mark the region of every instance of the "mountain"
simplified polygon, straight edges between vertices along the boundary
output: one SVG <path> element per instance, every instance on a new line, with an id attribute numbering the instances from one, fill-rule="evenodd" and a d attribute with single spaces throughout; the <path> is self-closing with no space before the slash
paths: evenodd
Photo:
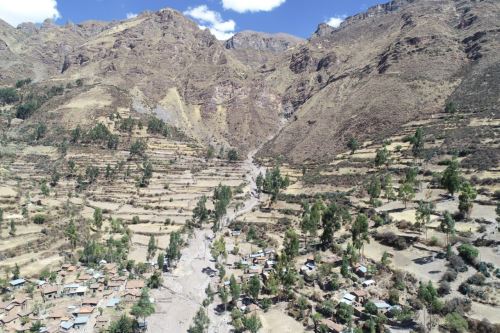
<path id="1" fill-rule="evenodd" d="M 247 64 L 258 67 L 259 66 L 263 66 L 276 57 L 281 55 L 286 51 L 305 41 L 297 37 L 287 34 L 281 33 L 273 34 L 251 31 L 244 31 L 236 34 L 224 43 L 225 47 L 238 59 Z"/>
<path id="2" fill-rule="evenodd" d="M 89 22 L 57 26 L 48 21 L 39 27 L 27 23 L 14 28 L 0 21 L 0 85 L 10 85 L 20 78 L 32 77 L 38 86 L 65 85 L 82 78 L 84 85 L 44 104 L 23 126 L 28 126 L 48 119 L 66 132 L 78 125 L 91 126 L 98 118 L 123 109 L 156 115 L 201 143 L 224 147 L 236 147 L 243 153 L 258 147 L 272 137 L 259 152 L 261 159 L 279 156 L 293 163 L 327 163 L 342 149 L 350 137 L 378 140 L 393 133 L 404 124 L 442 111 L 447 101 L 454 101 L 461 110 L 498 116 L 500 21 L 500 3 L 495 0 L 396 0 L 348 18 L 336 29 L 322 23 L 308 41 L 282 34 L 267 34 L 249 31 L 242 32 L 223 43 L 177 11 L 169 9 L 144 13 L 130 20 L 111 22 Z"/>
<path id="3" fill-rule="evenodd" d="M 284 110 L 291 120 L 278 136 L 262 150 L 261 156 L 283 156 L 293 162 L 328 162 L 343 148 L 350 137 L 355 137 L 361 140 L 387 137 L 405 123 L 443 111 L 446 101 L 454 101 L 462 111 L 487 112 L 498 118 L 499 103 L 498 96 L 499 87 L 500 5 L 498 1 L 460 1 L 442 0 L 436 1 L 400 0 L 370 8 L 367 12 L 348 18 L 337 30 L 322 25 L 306 44 L 290 52 L 277 63 L 276 70 L 265 79 L 271 82 L 281 82 L 282 100 Z"/>

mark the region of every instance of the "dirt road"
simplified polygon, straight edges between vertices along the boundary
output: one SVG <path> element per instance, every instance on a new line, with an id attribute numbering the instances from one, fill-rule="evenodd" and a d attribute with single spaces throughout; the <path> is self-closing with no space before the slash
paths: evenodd
<path id="1" fill-rule="evenodd" d="M 211 278 L 201 272 L 203 268 L 208 266 L 214 269 L 214 263 L 210 254 L 210 242 L 207 238 L 213 234 L 210 230 L 204 229 L 196 231 L 188 246 L 182 250 L 182 257 L 173 273 L 164 274 L 163 288 L 152 292 L 156 305 L 156 312 L 148 320 L 148 332 L 156 333 L 163 332 L 186 332 L 206 296 L 205 290 Z M 242 163 L 242 167 L 246 170 L 247 192 L 242 206 L 236 210 L 229 210 L 224 220 L 222 230 L 218 233 L 222 233 L 230 221 L 243 214 L 250 211 L 260 202 L 256 194 L 256 178 L 261 171 L 265 175 L 265 168 L 258 166 L 254 163 L 253 158 L 257 150 L 249 153 L 246 160 Z M 209 333 L 222 333 L 230 331 L 229 320 L 229 314 L 218 315 L 213 311 L 214 305 L 209 307 L 210 328 Z"/>

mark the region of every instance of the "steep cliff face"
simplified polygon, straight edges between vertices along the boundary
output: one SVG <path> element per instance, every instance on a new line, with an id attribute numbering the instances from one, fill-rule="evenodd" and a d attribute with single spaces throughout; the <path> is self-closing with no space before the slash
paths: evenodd
<path id="1" fill-rule="evenodd" d="M 424 115 L 441 111 L 448 100 L 455 100 L 464 110 L 487 111 L 498 116 L 498 99 L 499 83 L 493 74 L 498 72 L 500 5 L 497 1 L 405 1 L 401 0 L 371 8 L 365 13 L 349 18 L 336 30 L 321 25 L 308 43 L 289 53 L 277 66 L 277 70 L 268 77 L 270 81 L 286 78 L 282 102 L 286 113 L 291 120 L 277 138 L 265 147 L 260 156 L 283 156 L 294 162 L 317 161 L 328 162 L 339 150 L 344 149 L 346 141 L 352 136 L 362 139 L 379 138 L 391 133 L 404 123 Z M 481 88 L 479 82 L 487 85 Z"/>
<path id="2" fill-rule="evenodd" d="M 120 107 L 155 114 L 201 142 L 236 147 L 243 152 L 255 148 L 278 131 L 286 118 L 283 130 L 259 152 L 261 157 L 282 157 L 292 162 L 329 162 L 344 146 L 349 137 L 376 139 L 393 132 L 405 122 L 440 111 L 448 100 L 454 100 L 460 108 L 473 112 L 489 112 L 498 117 L 500 21 L 500 3 L 495 0 L 474 1 L 470 0 L 399 0 L 371 8 L 365 12 L 346 19 L 338 29 L 321 24 L 308 41 L 286 35 L 243 32 L 223 43 L 178 12 L 170 9 L 145 13 L 133 19 L 116 22 L 89 22 L 57 26 L 48 21 L 39 27 L 25 23 L 16 29 L 0 21 L 0 85 L 13 84 L 15 80 L 30 77 L 43 85 L 60 85 L 83 79 L 85 88 L 58 99 L 38 112 L 50 113 L 54 119 L 68 119 L 62 126 L 69 128 L 80 120 L 91 121 L 100 107 L 108 111 Z"/>

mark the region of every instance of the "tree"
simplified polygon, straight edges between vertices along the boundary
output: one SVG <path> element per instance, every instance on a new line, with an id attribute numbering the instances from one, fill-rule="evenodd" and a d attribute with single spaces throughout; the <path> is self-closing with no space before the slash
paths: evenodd
<path id="1" fill-rule="evenodd" d="M 263 192 L 271 194 L 271 201 L 274 202 L 278 199 L 279 194 L 281 190 L 289 186 L 289 181 L 288 176 L 284 177 L 281 176 L 280 169 L 277 164 L 271 171 L 266 173 L 263 183 Z"/>
<path id="2" fill-rule="evenodd" d="M 350 305 L 346 303 L 341 302 L 338 307 L 337 312 L 336 314 L 338 319 L 343 323 L 346 324 L 350 324 L 352 321 L 353 312 L 353 307 Z"/>
<path id="3" fill-rule="evenodd" d="M 168 247 L 166 252 L 166 256 L 170 266 L 174 262 L 179 260 L 181 256 L 180 250 L 181 242 L 181 236 L 179 232 L 172 232 L 170 235 L 169 243 L 169 247 Z"/>
<path id="4" fill-rule="evenodd" d="M 287 257 L 291 260 L 293 260 L 299 253 L 299 247 L 300 245 L 298 236 L 295 231 L 294 229 L 288 229 L 285 234 L 284 242 L 283 247 L 284 245 L 284 251 Z"/>
<path id="5" fill-rule="evenodd" d="M 427 284 L 420 282 L 418 292 L 418 297 L 424 304 L 430 314 L 439 310 L 442 308 L 442 304 L 439 300 L 437 291 L 430 280 Z M 431 325 L 432 327 L 432 320 L 431 322 L 432 317 L 430 317 Z M 425 323 L 425 317 L 424 320 Z"/>
<path id="6" fill-rule="evenodd" d="M 248 292 L 254 301 L 257 301 L 260 292 L 261 286 L 260 280 L 257 275 L 253 275 L 250 279 L 248 283 Z"/>
<path id="7" fill-rule="evenodd" d="M 164 266 L 165 261 L 165 257 L 163 253 L 162 252 L 160 253 L 159 254 L 157 258 L 157 264 L 159 269 L 162 270 Z"/>
<path id="8" fill-rule="evenodd" d="M 419 127 L 416 131 L 414 136 L 413 136 L 411 141 L 412 145 L 412 152 L 415 158 L 421 157 L 422 154 L 424 149 L 424 137 L 423 130 Z"/>
<path id="9" fill-rule="evenodd" d="M 461 179 L 459 171 L 459 164 L 456 158 L 453 158 L 443 173 L 441 180 L 441 183 L 444 188 L 447 189 L 451 196 L 453 196 L 460 189 Z"/>
<path id="10" fill-rule="evenodd" d="M 364 306 L 365 311 L 369 313 L 369 314 L 376 315 L 378 311 L 377 307 L 376 306 L 372 301 L 368 301 Z"/>
<path id="11" fill-rule="evenodd" d="M 390 154 L 389 153 L 386 147 L 385 146 L 381 149 L 377 149 L 376 151 L 375 162 L 375 166 L 378 167 L 382 166 L 383 165 L 388 165 L 389 163 Z"/>
<path id="12" fill-rule="evenodd" d="M 226 257 L 227 256 L 225 240 L 222 236 L 220 238 L 213 242 L 211 249 L 211 254 L 213 258 L 217 261 L 218 261 L 220 256 Z"/>
<path id="13" fill-rule="evenodd" d="M 227 154 L 229 162 L 230 161 L 237 161 L 239 159 L 239 155 L 237 151 L 238 150 L 232 149 L 230 149 Z"/>
<path id="14" fill-rule="evenodd" d="M 193 210 L 193 220 L 198 222 L 199 226 L 200 226 L 205 222 L 208 220 L 209 214 L 208 210 L 206 207 L 207 198 L 204 194 L 199 200 L 196 205 L 196 206 Z"/>
<path id="15" fill-rule="evenodd" d="M 189 327 L 188 332 L 189 333 L 205 333 L 207 332 L 210 321 L 208 315 L 207 317 L 206 311 L 204 308 L 200 308 L 197 312 L 194 319 L 193 323 L 194 324 Z"/>
<path id="16" fill-rule="evenodd" d="M 19 100 L 19 96 L 14 88 L 0 88 L 0 106 L 7 104 L 11 104 L 16 102 Z"/>
<path id="17" fill-rule="evenodd" d="M 82 130 L 79 124 L 78 126 L 71 131 L 71 137 L 70 142 L 72 143 L 76 143 L 81 139 L 82 135 Z"/>
<path id="18" fill-rule="evenodd" d="M 257 191 L 259 194 L 261 193 L 263 188 L 264 178 L 261 172 L 260 171 L 256 179 L 256 185 Z"/>
<path id="19" fill-rule="evenodd" d="M 12 271 L 12 279 L 19 279 L 20 277 L 20 269 L 17 263 L 15 263 L 14 269 Z"/>
<path id="20" fill-rule="evenodd" d="M 447 314 L 445 318 L 445 325 L 448 330 L 452 333 L 458 333 L 467 332 L 468 330 L 468 324 L 467 320 L 463 318 L 460 314 L 456 312 L 452 312 L 452 313 Z"/>
<path id="21" fill-rule="evenodd" d="M 93 215 L 94 221 L 95 226 L 100 230 L 102 226 L 103 215 L 102 214 L 102 209 L 98 208 L 95 208 Z"/>
<path id="22" fill-rule="evenodd" d="M 131 318 L 124 314 L 116 321 L 111 323 L 109 329 L 108 328 L 109 333 L 133 333 L 135 332 L 136 322 L 135 320 Z"/>
<path id="23" fill-rule="evenodd" d="M 448 103 L 447 101 L 445 108 L 445 112 L 451 114 L 455 114 L 457 110 L 455 103 L 453 101 L 449 101 Z"/>
<path id="24" fill-rule="evenodd" d="M 144 319 L 154 313 L 155 309 L 154 304 L 150 302 L 149 291 L 147 288 L 143 288 L 145 289 L 142 289 L 140 297 L 136 304 L 133 305 L 130 313 L 135 317 Z"/>
<path id="25" fill-rule="evenodd" d="M 328 248 L 332 244 L 335 231 L 339 230 L 341 226 L 342 218 L 343 214 L 343 210 L 336 205 L 332 203 L 325 211 L 322 218 L 323 228 L 323 232 L 321 238 L 322 245 L 324 249 Z"/>
<path id="26" fill-rule="evenodd" d="M 427 238 L 427 226 L 430 222 L 431 215 L 434 208 L 434 206 L 432 202 L 426 202 L 421 200 L 420 202 L 419 200 L 418 206 L 416 210 L 416 222 L 420 224 L 425 230 L 426 240 Z"/>
<path id="27" fill-rule="evenodd" d="M 440 227 L 441 231 L 445 232 L 447 237 L 447 247 L 450 243 L 450 235 L 454 235 L 455 233 L 455 222 L 451 214 L 447 211 L 446 212 L 445 210 L 443 219 L 441 220 Z"/>
<path id="28" fill-rule="evenodd" d="M 354 247 L 360 251 L 360 254 L 365 242 L 369 242 L 368 229 L 369 225 L 367 216 L 363 214 L 359 214 L 356 219 L 351 229 L 353 243 Z"/>
<path id="29" fill-rule="evenodd" d="M 459 196 L 459 206 L 458 206 L 460 213 L 462 213 L 465 218 L 469 217 L 472 210 L 473 205 L 473 201 L 475 200 L 477 196 L 477 192 L 472 185 L 468 182 L 464 182 L 461 187 L 461 192 Z"/>
<path id="30" fill-rule="evenodd" d="M 348 142 L 347 145 L 347 147 L 351 150 L 351 154 L 354 154 L 355 152 L 359 147 L 359 142 L 353 137 L 351 137 Z"/>
<path id="31" fill-rule="evenodd" d="M 384 251 L 382 256 L 381 259 L 381 263 L 384 267 L 388 267 L 390 265 L 391 261 L 389 255 L 390 254 L 386 251 Z"/>
<path id="32" fill-rule="evenodd" d="M 300 318 L 304 318 L 304 311 L 309 307 L 309 303 L 306 297 L 305 297 L 301 295 L 297 300 L 297 307 L 299 308 L 300 312 Z"/>
<path id="33" fill-rule="evenodd" d="M 395 196 L 392 182 L 392 178 L 390 174 L 389 173 L 383 178 L 383 182 L 382 187 L 384 191 L 385 197 L 389 200 L 394 200 L 395 198 Z"/>
<path id="34" fill-rule="evenodd" d="M 378 176 L 372 176 L 372 177 L 369 184 L 368 185 L 367 191 L 370 196 L 370 203 L 375 206 L 376 199 L 380 198 L 381 192 L 381 184 L 380 180 Z"/>
<path id="35" fill-rule="evenodd" d="M 154 235 L 150 235 L 149 242 L 148 240 L 147 257 L 148 262 L 154 255 L 156 251 L 156 243 Z"/>
<path id="36" fill-rule="evenodd" d="M 149 278 L 147 282 L 148 289 L 149 288 L 154 289 L 158 289 L 162 284 L 162 277 L 160 272 L 158 271 L 154 271 L 152 275 Z"/>
<path id="37" fill-rule="evenodd" d="M 35 141 L 37 141 L 43 138 L 45 135 L 47 131 L 47 126 L 44 124 L 42 123 L 38 123 L 35 129 L 34 138 L 35 136 Z"/>
<path id="38" fill-rule="evenodd" d="M 241 286 L 238 284 L 234 275 L 231 275 L 230 282 L 230 291 L 233 303 L 235 306 L 241 294 Z"/>
<path id="39" fill-rule="evenodd" d="M 250 331 L 252 333 L 257 333 L 262 326 L 262 324 L 260 320 L 255 313 L 253 315 L 245 317 L 242 318 L 243 326 L 244 326 L 246 330 Z"/>
<path id="40" fill-rule="evenodd" d="M 12 221 L 11 219 L 10 224 L 10 228 L 9 235 L 13 237 L 14 237 L 16 233 L 16 229 L 17 230 L 13 219 Z"/>
<path id="41" fill-rule="evenodd" d="M 77 244 L 78 239 L 78 235 L 75 224 L 74 224 L 73 220 L 71 220 L 67 228 L 65 233 L 68 238 L 73 249 L 75 249 Z"/>
<path id="42" fill-rule="evenodd" d="M 219 224 L 222 219 L 227 212 L 227 208 L 231 200 L 232 196 L 232 192 L 230 187 L 225 185 L 219 184 L 217 188 L 214 189 L 213 199 L 214 205 L 214 220 L 215 218 L 214 229 L 215 231 L 219 229 Z"/>
<path id="43" fill-rule="evenodd" d="M 138 185 L 140 186 L 138 187 L 145 187 L 149 186 L 150 179 L 152 178 L 153 172 L 153 168 L 152 163 L 148 161 L 144 161 L 142 165 L 142 175 Z"/>
<path id="44" fill-rule="evenodd" d="M 407 203 L 413 199 L 415 195 L 415 192 L 412 184 L 408 183 L 405 183 L 400 186 L 398 196 L 400 200 L 404 203 L 405 207 L 406 209 L 407 207 Z"/>
<path id="45" fill-rule="evenodd" d="M 138 139 L 131 144 L 130 151 L 130 156 L 131 158 L 135 156 L 145 157 L 145 152 L 147 148 L 147 144 L 144 140 L 140 139 Z"/>
<path id="46" fill-rule="evenodd" d="M 220 287 L 218 291 L 219 291 L 219 296 L 224 307 L 224 311 L 226 311 L 227 307 L 228 300 L 229 296 L 229 294 L 225 286 L 221 286 L 223 287 Z"/>
<path id="47" fill-rule="evenodd" d="M 344 253 L 342 257 L 341 271 L 341 275 L 346 278 L 349 277 L 350 273 L 349 272 L 349 260 L 347 254 Z"/>
<path id="48" fill-rule="evenodd" d="M 1 239 L 2 226 L 4 219 L 4 212 L 2 208 L 0 208 L 0 237 Z"/>

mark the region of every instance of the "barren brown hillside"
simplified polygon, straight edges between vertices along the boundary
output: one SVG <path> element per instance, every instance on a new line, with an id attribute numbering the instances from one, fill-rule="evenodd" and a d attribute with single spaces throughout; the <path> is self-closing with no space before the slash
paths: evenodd
<path id="1" fill-rule="evenodd" d="M 50 87 L 83 80 L 83 86 L 41 106 L 22 128 L 48 116 L 57 122 L 62 118 L 61 130 L 69 131 L 79 123 L 90 126 L 101 113 L 110 114 L 119 107 L 129 109 L 133 112 L 154 114 L 200 142 L 218 147 L 237 147 L 242 153 L 257 147 L 282 128 L 281 132 L 261 150 L 260 157 L 282 157 L 293 163 L 330 161 L 352 135 L 360 140 L 381 138 L 394 132 L 402 124 L 420 117 L 442 111 L 446 102 L 452 100 L 463 110 L 489 113 L 498 118 L 500 6 L 499 1 L 400 0 L 371 8 L 367 12 L 348 18 L 337 30 L 322 24 L 308 41 L 299 41 L 289 36 L 244 32 L 223 43 L 176 11 L 168 9 L 144 13 L 133 19 L 111 23 L 91 22 L 75 25 L 55 26 L 48 21 L 39 28 L 26 23 L 14 29 L 5 23 L 0 24 L 1 85 L 11 85 L 17 80 L 30 77 L 39 85 Z"/>

